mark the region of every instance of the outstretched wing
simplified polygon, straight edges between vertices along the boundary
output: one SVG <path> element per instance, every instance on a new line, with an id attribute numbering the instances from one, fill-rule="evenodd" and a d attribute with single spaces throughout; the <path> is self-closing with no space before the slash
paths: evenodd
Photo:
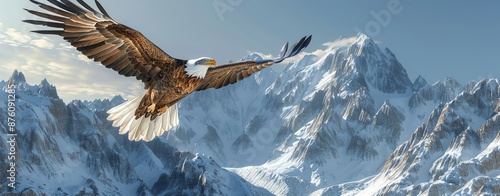
<path id="1" fill-rule="evenodd" d="M 312 35 L 304 37 L 297 43 L 292 46 L 291 52 L 287 54 L 288 48 L 288 43 L 285 44 L 281 50 L 278 58 L 274 59 L 270 59 L 255 61 L 247 61 L 231 63 L 214 67 L 210 67 L 207 72 L 206 75 L 200 85 L 197 89 L 198 91 L 203 90 L 210 88 L 215 88 L 217 89 L 230 84 L 233 84 L 243 79 L 248 77 L 252 74 L 272 65 L 272 64 L 281 62 L 287 58 L 292 57 L 300 53 L 303 49 L 307 47 L 311 40 Z"/>
<path id="2" fill-rule="evenodd" d="M 89 58 L 101 63 L 106 67 L 115 70 L 120 74 L 128 77 L 133 76 L 145 83 L 147 87 L 150 82 L 154 81 L 161 71 L 165 70 L 165 66 L 178 66 L 183 62 L 171 57 L 150 41 L 139 32 L 124 25 L 118 23 L 112 19 L 97 0 L 95 2 L 100 12 L 97 11 L 87 4 L 82 0 L 77 0 L 81 7 L 68 0 L 47 0 L 57 7 L 41 3 L 34 0 L 29 0 L 45 10 L 49 11 L 50 14 L 26 9 L 25 10 L 34 15 L 50 20 L 51 21 L 29 20 L 23 21 L 32 24 L 58 28 L 57 30 L 38 30 L 33 32 L 44 34 L 53 34 L 61 36 L 73 46 Z"/>

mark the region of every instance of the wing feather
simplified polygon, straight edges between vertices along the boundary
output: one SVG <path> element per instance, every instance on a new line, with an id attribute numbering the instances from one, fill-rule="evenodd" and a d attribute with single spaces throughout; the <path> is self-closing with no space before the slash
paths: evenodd
<path id="1" fill-rule="evenodd" d="M 68 18 L 64 18 L 62 17 L 56 16 L 49 14 L 44 13 L 32 10 L 24 9 L 26 11 L 34 15 L 51 20 L 62 22 L 66 21 L 67 19 Z"/>
<path id="2" fill-rule="evenodd" d="M 72 13 L 75 14 L 81 14 L 81 12 L 77 9 L 72 8 L 69 6 L 56 0 L 47 0 L 50 2 L 60 8 L 67 11 Z"/>
<path id="3" fill-rule="evenodd" d="M 100 3 L 96 1 L 98 11 L 87 4 L 82 0 L 77 0 L 78 4 L 67 0 L 47 0 L 54 5 L 49 5 L 33 0 L 29 0 L 32 2 L 48 12 L 48 13 L 25 9 L 29 13 L 48 20 L 49 21 L 33 20 L 23 20 L 28 23 L 56 28 L 58 30 L 37 30 L 32 32 L 43 34 L 51 34 L 61 36 L 79 51 L 91 59 L 102 64 L 106 67 L 115 70 L 120 74 L 128 77 L 133 76 L 142 81 L 148 86 L 150 82 L 156 79 L 156 74 L 170 67 L 181 65 L 177 61 L 183 61 L 171 57 L 150 41 L 138 31 L 118 23 L 112 19 Z"/>
<path id="4" fill-rule="evenodd" d="M 63 11 L 59 9 L 55 8 L 52 6 L 44 4 L 34 0 L 29 0 L 35 4 L 39 5 L 40 8 L 41 6 L 41 8 L 54 13 L 58 14 L 62 16 L 70 17 L 74 16 L 74 15 L 65 11 Z"/>
<path id="5" fill-rule="evenodd" d="M 280 51 L 279 56 L 275 59 L 269 59 L 253 61 L 247 61 L 231 63 L 214 67 L 209 68 L 204 78 L 199 86 L 196 90 L 198 91 L 203 90 L 210 88 L 215 88 L 217 89 L 227 85 L 232 84 L 244 79 L 257 72 L 276 63 L 281 63 L 284 59 L 292 57 L 300 53 L 303 49 L 307 47 L 311 40 L 312 36 L 305 36 L 298 42 L 292 46 L 292 50 L 287 54 L 288 49 L 288 43 L 285 44 Z"/>
<path id="6" fill-rule="evenodd" d="M 242 62 L 232 63 L 216 67 L 212 67 L 208 70 L 206 75 L 197 90 L 204 90 L 210 88 L 215 88 L 217 89 L 230 84 L 233 84 L 243 79 L 248 77 L 252 74 L 265 68 L 273 64 L 268 62 L 258 64 L 260 63 L 253 61 L 246 61 Z"/>
<path id="7" fill-rule="evenodd" d="M 78 4 L 79 3 L 88 10 L 95 14 L 98 14 L 98 12 L 82 0 L 77 0 Z"/>
<path id="8" fill-rule="evenodd" d="M 125 59 L 122 60 L 118 62 L 118 61 L 113 62 L 118 64 L 112 69 L 120 73 L 121 71 L 122 70 L 130 64 L 130 61 L 129 60 L 125 58 Z"/>
<path id="9" fill-rule="evenodd" d="M 123 46 L 124 45 L 116 45 L 112 47 L 93 56 L 89 56 L 89 58 L 93 58 L 95 61 L 102 62 L 103 65 L 105 65 L 104 61 L 115 56 L 116 55 L 115 59 L 122 55 L 118 55 L 116 54 L 120 52 L 119 48 Z"/>
<path id="10" fill-rule="evenodd" d="M 97 6 L 101 13 L 105 15 L 108 19 L 111 19 L 110 15 L 109 15 L 102 5 L 96 0 L 95 2 Z"/>
<path id="11" fill-rule="evenodd" d="M 89 11 L 84 9 L 79 6 L 68 0 L 61 0 L 63 3 L 73 10 L 74 10 L 78 13 L 76 14 L 81 14 L 85 15 L 84 14 L 89 12 Z"/>

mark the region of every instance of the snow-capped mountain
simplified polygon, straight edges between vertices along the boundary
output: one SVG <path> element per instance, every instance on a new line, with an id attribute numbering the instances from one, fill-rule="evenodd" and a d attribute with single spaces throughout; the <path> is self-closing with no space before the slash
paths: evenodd
<path id="1" fill-rule="evenodd" d="M 76 100 L 66 104 L 58 97 L 56 88 L 44 80 L 38 85 L 27 84 L 23 73 L 15 71 L 9 80 L 0 82 L 4 90 L 0 94 L 2 98 L 7 97 L 6 87 L 12 84 L 16 85 L 16 127 L 17 133 L 15 137 L 17 149 L 15 164 L 16 176 L 14 189 L 9 188 L 10 181 L 2 181 L 0 193 L 15 192 L 30 195 L 142 195 L 202 194 L 209 195 L 271 195 L 268 191 L 250 184 L 237 175 L 222 168 L 212 159 L 206 156 L 179 151 L 163 140 L 159 139 L 149 143 L 128 141 L 124 135 L 116 135 L 117 131 L 106 119 L 106 110 L 124 101 L 119 95 L 110 100 L 97 100 L 90 102 Z M 7 134 L 2 134 L 0 139 L 1 157 L 7 157 L 9 146 Z M 7 106 L 3 100 L 0 106 L 0 120 L 7 123 Z M 10 161 L 6 158 L 2 160 L 2 171 L 9 170 Z M 7 179 L 9 172 L 0 172 L 0 179 Z M 6 124 L 1 123 L 2 130 L 7 130 Z"/>
<path id="2" fill-rule="evenodd" d="M 280 75 L 266 69 L 259 73 L 253 79 L 218 90 L 211 90 L 194 94 L 183 101 L 181 115 L 186 119 L 169 140 L 183 150 L 202 152 L 213 157 L 219 162 L 258 186 L 263 187 L 278 195 L 291 194 L 305 195 L 317 189 L 331 185 L 362 179 L 375 174 L 381 169 L 386 157 L 401 143 L 401 139 L 410 135 L 411 130 L 404 128 L 413 126 L 413 130 L 424 121 L 422 116 L 419 121 L 414 121 L 422 113 L 409 111 L 408 103 L 414 91 L 427 86 L 423 77 L 412 83 L 403 67 L 388 49 L 380 49 L 371 39 L 364 35 L 359 35 L 355 42 L 329 50 L 324 56 L 307 55 L 299 61 L 289 64 Z M 250 58 L 257 58 L 254 53 Z M 191 136 L 186 140 L 185 135 Z M 196 119 L 210 119 L 201 121 Z"/>
<path id="3" fill-rule="evenodd" d="M 458 95 L 448 102 L 442 102 L 431 112 L 426 121 L 415 130 L 410 137 L 395 149 L 387 158 L 381 170 L 376 175 L 366 178 L 361 181 L 335 185 L 318 191 L 313 195 L 334 195 L 344 193 L 351 195 L 364 195 L 368 194 L 385 195 L 498 195 L 500 191 L 500 176 L 498 176 L 500 167 L 500 132 L 500 117 L 498 113 L 498 105 L 500 85 L 497 79 L 487 79 L 477 82 L 472 82 Z M 437 84 L 417 92 L 412 96 L 419 96 L 429 92 L 445 94 L 456 90 L 456 82 L 448 80 L 443 83 Z M 421 102 L 422 104 L 435 103 L 436 99 Z M 443 86 L 447 86 L 448 90 L 444 91 Z"/>
<path id="4" fill-rule="evenodd" d="M 450 77 L 431 85 L 421 76 L 412 82 L 403 66 L 389 49 L 381 48 L 366 35 L 360 34 L 353 41 L 327 49 L 322 57 L 308 54 L 299 60 L 289 64 L 279 74 L 271 69 L 266 69 L 243 81 L 217 90 L 213 89 L 194 93 L 180 102 L 180 126 L 166 135 L 149 143 L 130 142 L 106 121 L 106 110 L 124 101 L 119 95 L 110 100 L 74 101 L 66 105 L 58 98 L 56 89 L 45 80 L 39 85 L 29 86 L 22 73 L 15 72 L 9 81 L 0 82 L 0 87 L 13 83 L 17 84 L 19 133 L 19 182 L 17 191 L 56 194 L 75 194 L 79 193 L 120 194 L 130 193 L 159 195 L 203 193 L 209 195 L 389 195 L 500 194 L 499 174 L 500 122 L 500 89 L 498 80 L 486 79 L 463 86 Z M 0 119 L 6 122 L 6 105 L 0 104 Z M 259 54 L 253 53 L 242 59 L 260 59 Z M 6 139 L 3 135 L 0 145 L 7 146 Z M 2 97 L 7 97 L 4 86 Z"/>

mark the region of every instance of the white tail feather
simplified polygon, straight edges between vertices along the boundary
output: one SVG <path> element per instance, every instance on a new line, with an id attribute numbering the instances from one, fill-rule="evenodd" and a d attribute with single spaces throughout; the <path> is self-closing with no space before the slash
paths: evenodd
<path id="1" fill-rule="evenodd" d="M 113 121 L 113 127 L 119 127 L 119 134 L 126 134 L 128 131 L 128 139 L 136 141 L 142 140 L 147 141 L 151 141 L 154 137 L 162 135 L 166 131 L 179 124 L 177 103 L 168 108 L 166 112 L 156 117 L 152 122 L 150 118 L 139 117 L 141 118 L 135 120 L 135 111 L 139 105 L 143 97 L 141 96 L 135 98 L 117 106 L 111 109 L 106 113 L 110 114 L 106 120 Z"/>

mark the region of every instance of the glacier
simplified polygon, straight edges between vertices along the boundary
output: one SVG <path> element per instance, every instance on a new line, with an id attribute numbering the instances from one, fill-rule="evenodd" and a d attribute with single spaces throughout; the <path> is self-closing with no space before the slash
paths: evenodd
<path id="1" fill-rule="evenodd" d="M 179 103 L 180 126 L 151 142 L 130 142 L 106 121 L 106 110 L 123 102 L 123 98 L 118 95 L 111 99 L 88 101 L 74 100 L 66 104 L 58 97 L 56 88 L 46 80 L 37 85 L 28 84 L 23 73 L 17 71 L 6 81 L 0 81 L 0 119 L 6 123 L 6 85 L 16 84 L 16 112 L 18 136 L 17 189 L 9 189 L 5 181 L 0 188 L 1 193 L 11 192 L 32 195 L 48 194 L 53 195 L 77 194 L 84 195 L 180 195 L 423 195 L 447 195 L 500 194 L 500 114 L 500 85 L 497 79 L 485 79 L 462 85 L 452 78 L 430 84 L 421 76 L 411 82 L 404 67 L 389 49 L 382 48 L 366 35 L 358 34 L 355 39 L 339 38 L 339 43 L 325 50 L 323 55 L 306 54 L 298 60 L 285 65 L 284 70 L 266 69 L 241 82 L 222 88 L 193 93 Z M 0 140 L 2 158 L 7 156 L 7 135 L 2 134 Z M 252 53 L 241 60 L 257 60 L 263 57 L 257 53 Z M 8 169 L 7 159 L 3 159 L 3 171 Z M 0 172 L 0 177 L 6 180 L 6 172 Z M 6 124 L 0 123 L 1 130 L 6 130 Z"/>

